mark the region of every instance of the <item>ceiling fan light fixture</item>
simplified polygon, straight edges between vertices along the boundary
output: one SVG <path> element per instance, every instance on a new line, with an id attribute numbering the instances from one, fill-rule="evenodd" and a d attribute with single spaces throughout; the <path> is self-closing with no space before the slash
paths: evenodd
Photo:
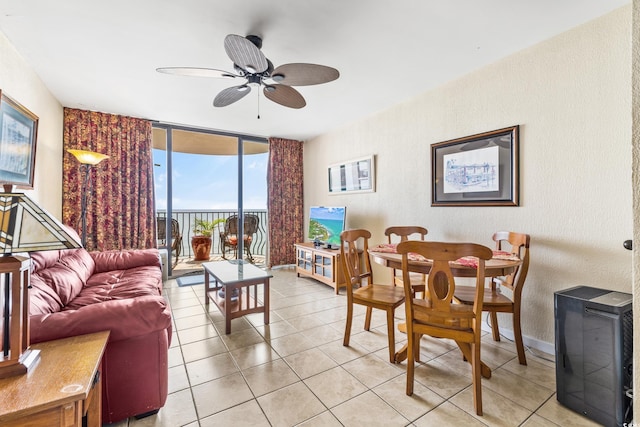
<path id="1" fill-rule="evenodd" d="M 224 39 L 224 48 L 233 65 L 235 73 L 211 68 L 185 67 L 166 67 L 158 68 L 157 72 L 189 76 L 236 78 L 242 78 L 247 80 L 243 84 L 226 88 L 219 92 L 216 96 L 213 103 L 214 107 L 225 107 L 238 101 L 250 93 L 253 88 L 264 87 L 263 91 L 266 98 L 283 106 L 296 109 L 303 108 L 306 104 L 305 98 L 292 86 L 304 86 L 321 84 L 331 82 L 339 77 L 339 72 L 334 68 L 316 64 L 302 63 L 292 63 L 284 64 L 274 68 L 273 63 L 261 52 L 262 42 L 261 37 L 252 35 L 245 37 L 229 33 Z"/>

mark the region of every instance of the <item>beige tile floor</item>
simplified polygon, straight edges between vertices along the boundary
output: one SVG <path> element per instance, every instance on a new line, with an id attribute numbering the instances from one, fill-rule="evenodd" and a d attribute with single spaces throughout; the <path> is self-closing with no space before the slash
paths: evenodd
<path id="1" fill-rule="evenodd" d="M 203 285 L 179 287 L 174 279 L 165 283 L 165 295 L 171 303 L 175 328 L 169 355 L 169 394 L 166 404 L 158 414 L 141 420 L 129 419 L 111 426 L 189 426 L 422 426 L 583 426 L 598 425 L 558 404 L 555 395 L 555 373 L 552 355 L 527 353 L 528 366 L 519 366 L 513 343 L 505 340 L 495 344 L 487 334 L 483 337 L 482 358 L 493 370 L 492 379 L 482 381 L 484 416 L 478 417 L 473 410 L 470 369 L 452 342 L 425 338 L 421 342 L 422 363 L 417 366 L 413 397 L 405 396 L 406 364 L 394 365 L 388 362 L 385 316 L 380 313 L 374 314 L 371 332 L 363 331 L 364 310 L 356 310 L 350 348 L 342 345 L 346 298 L 343 291 L 337 296 L 330 287 L 310 279 L 297 278 L 294 269 L 275 269 L 271 283 L 271 323 L 264 326 L 262 314 L 252 315 L 232 321 L 232 334 L 224 335 L 224 319 L 214 305 L 205 311 Z M 402 306 L 396 312 L 397 322 L 405 317 Z M 397 333 L 398 346 L 404 343 L 405 335 Z"/>

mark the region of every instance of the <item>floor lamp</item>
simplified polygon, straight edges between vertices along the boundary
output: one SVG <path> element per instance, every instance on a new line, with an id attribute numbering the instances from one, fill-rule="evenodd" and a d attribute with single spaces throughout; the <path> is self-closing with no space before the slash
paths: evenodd
<path id="1" fill-rule="evenodd" d="M 39 351 L 29 349 L 29 296 L 28 289 L 30 285 L 30 258 L 16 254 L 26 252 L 80 248 L 80 242 L 64 228 L 62 224 L 22 193 L 13 193 L 5 187 L 5 191 L 0 193 L 0 306 L 2 312 L 0 316 L 0 378 L 23 374 L 36 364 L 40 356 Z"/>
<path id="2" fill-rule="evenodd" d="M 82 192 L 81 201 L 81 239 L 83 247 L 86 247 L 86 239 L 87 235 L 86 222 L 88 198 L 91 194 L 92 190 L 92 182 L 90 174 L 90 168 L 98 164 L 109 157 L 109 156 L 95 152 L 75 149 L 68 149 L 67 151 L 73 155 L 78 161 L 84 170 L 83 180 L 81 188 Z"/>

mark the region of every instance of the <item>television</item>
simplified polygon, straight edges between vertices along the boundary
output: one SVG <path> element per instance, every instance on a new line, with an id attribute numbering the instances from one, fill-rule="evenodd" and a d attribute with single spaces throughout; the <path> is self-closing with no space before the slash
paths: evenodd
<path id="1" fill-rule="evenodd" d="M 340 233 L 345 229 L 346 207 L 337 207 L 311 206 L 310 211 L 308 238 L 318 245 L 323 243 L 328 249 L 340 247 Z"/>

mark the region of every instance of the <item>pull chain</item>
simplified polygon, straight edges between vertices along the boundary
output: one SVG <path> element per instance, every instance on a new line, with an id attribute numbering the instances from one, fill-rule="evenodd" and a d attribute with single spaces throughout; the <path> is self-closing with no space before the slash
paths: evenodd
<path id="1" fill-rule="evenodd" d="M 257 101 L 258 103 L 258 110 L 257 119 L 260 119 L 260 86 L 257 91 L 258 93 Z"/>

